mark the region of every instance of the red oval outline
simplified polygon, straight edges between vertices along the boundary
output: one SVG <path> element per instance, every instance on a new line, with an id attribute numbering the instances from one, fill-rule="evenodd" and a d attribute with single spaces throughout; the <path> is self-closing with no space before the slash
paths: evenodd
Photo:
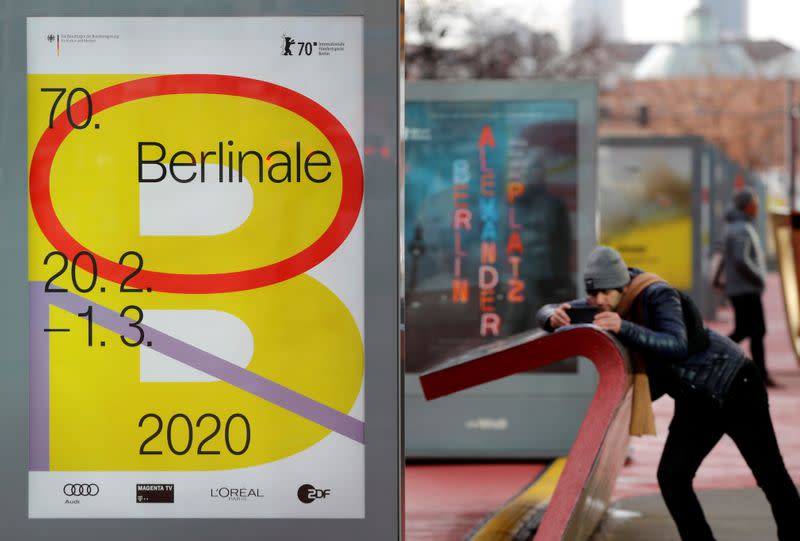
<path id="1" fill-rule="evenodd" d="M 92 93 L 93 114 L 123 103 L 156 96 L 179 94 L 217 94 L 255 99 L 283 107 L 301 116 L 316 126 L 331 143 L 339 159 L 342 171 L 342 193 L 338 209 L 330 225 L 316 241 L 296 254 L 272 264 L 247 270 L 214 274 L 180 274 L 143 270 L 128 282 L 133 286 L 174 293 L 218 293 L 240 291 L 278 283 L 303 273 L 326 259 L 343 243 L 354 226 L 361 208 L 363 193 L 363 173 L 359 153 L 350 135 L 337 118 L 315 101 L 290 89 L 263 81 L 235 76 L 206 74 L 181 74 L 156 76 L 124 82 Z M 30 197 L 33 214 L 42 231 L 55 248 L 72 260 L 79 251 L 89 251 L 70 235 L 58 219 L 50 195 L 50 174 L 55 154 L 72 129 L 64 112 L 53 121 L 53 128 L 45 130 L 32 156 L 30 171 Z M 118 284 L 136 270 L 95 254 L 99 275 Z M 87 113 L 87 99 L 72 105 L 73 118 L 84 119 Z M 90 265 L 81 260 L 77 265 L 90 272 Z"/>

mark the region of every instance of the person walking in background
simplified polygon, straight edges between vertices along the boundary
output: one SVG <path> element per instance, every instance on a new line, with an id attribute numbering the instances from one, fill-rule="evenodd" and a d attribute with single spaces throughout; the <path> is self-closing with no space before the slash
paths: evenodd
<path id="1" fill-rule="evenodd" d="M 777 384 L 768 374 L 765 363 L 764 340 L 766 329 L 762 302 L 766 273 L 764 255 L 758 235 L 752 223 L 758 212 L 759 202 L 757 195 L 746 188 L 733 196 L 733 207 L 726 216 L 728 222 L 724 244 L 725 293 L 732 303 L 735 316 L 735 327 L 729 338 L 738 343 L 749 337 L 751 356 L 767 386 L 773 387 Z"/>

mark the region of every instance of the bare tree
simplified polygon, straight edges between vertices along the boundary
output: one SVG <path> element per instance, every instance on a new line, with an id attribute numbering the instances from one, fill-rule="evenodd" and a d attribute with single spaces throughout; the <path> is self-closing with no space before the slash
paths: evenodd
<path id="1" fill-rule="evenodd" d="M 544 68 L 538 76 L 570 79 L 575 78 L 587 78 L 602 79 L 613 70 L 617 61 L 609 54 L 608 45 L 604 30 L 600 27 L 594 27 L 592 34 L 580 42 L 580 46 L 568 54 L 560 55 Z"/>
<path id="2" fill-rule="evenodd" d="M 460 0 L 417 0 L 406 4 L 405 32 L 407 37 L 406 48 L 406 78 L 434 79 L 442 77 L 442 63 L 448 52 L 445 41 L 452 33 L 454 27 L 459 25 L 462 18 L 463 4 Z M 408 37 L 413 37 L 414 43 L 408 42 Z"/>
<path id="3" fill-rule="evenodd" d="M 483 13 L 467 12 L 466 19 L 469 23 L 468 40 L 462 51 L 461 59 L 467 67 L 471 78 L 526 78 L 535 76 L 553 62 L 559 55 L 558 43 L 553 33 L 536 31 L 525 24 L 498 10 Z"/>
<path id="4" fill-rule="evenodd" d="M 433 0 L 417 0 L 409 14 L 406 25 L 407 35 L 414 37 L 412 44 L 410 39 L 406 51 L 406 75 L 408 79 L 462 78 L 476 79 L 535 78 L 602 78 L 613 69 L 614 63 L 607 50 L 604 35 L 599 28 L 574 51 L 564 54 L 559 48 L 557 39 L 552 32 L 533 29 L 506 11 L 496 10 L 476 10 L 469 4 L 455 0 L 437 2 Z M 447 38 L 453 38 L 456 32 L 459 39 L 447 46 Z"/>

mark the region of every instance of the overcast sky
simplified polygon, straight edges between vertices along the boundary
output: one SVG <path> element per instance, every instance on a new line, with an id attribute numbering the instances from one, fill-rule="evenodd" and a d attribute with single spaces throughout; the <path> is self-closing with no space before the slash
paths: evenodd
<path id="1" fill-rule="evenodd" d="M 623 0 L 625 36 L 630 41 L 650 42 L 655 41 L 678 41 L 683 39 L 685 15 L 698 4 L 698 0 Z M 749 34 L 752 39 L 763 39 L 774 38 L 800 50 L 800 0 L 749 0 Z M 499 9 L 513 13 L 515 17 L 537 29 L 554 31 L 564 45 L 567 34 L 571 0 L 481 0 L 470 3 L 481 5 L 485 9 Z M 406 0 L 409 10 L 413 9 L 414 0 Z"/>
<path id="2" fill-rule="evenodd" d="M 683 38 L 683 23 L 685 14 L 698 4 L 697 0 L 624 0 L 624 24 L 627 38 L 632 41 L 654 41 L 665 40 L 674 41 Z M 774 38 L 800 50 L 800 0 L 749 0 L 749 36 L 753 39 L 765 39 Z"/>

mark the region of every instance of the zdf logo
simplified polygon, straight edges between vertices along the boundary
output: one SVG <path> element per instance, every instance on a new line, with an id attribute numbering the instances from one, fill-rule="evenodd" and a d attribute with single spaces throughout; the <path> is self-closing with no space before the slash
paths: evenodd
<path id="1" fill-rule="evenodd" d="M 300 486 L 297 492 L 298 499 L 305 504 L 311 503 L 317 499 L 324 499 L 332 494 L 330 489 L 318 489 L 309 484 L 305 484 Z"/>

